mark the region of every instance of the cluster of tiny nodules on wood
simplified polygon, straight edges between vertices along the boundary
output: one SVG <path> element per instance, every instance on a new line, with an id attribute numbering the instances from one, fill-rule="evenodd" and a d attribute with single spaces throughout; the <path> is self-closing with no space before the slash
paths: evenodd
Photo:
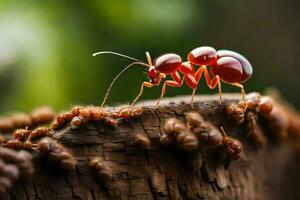
<path id="1" fill-rule="evenodd" d="M 33 143 L 35 140 L 46 136 L 50 136 L 50 129 L 46 127 L 39 127 L 33 130 L 23 129 L 18 129 L 13 132 L 13 138 L 3 143 L 3 146 L 10 148 L 17 149 L 26 149 L 24 150 L 32 151 L 34 147 L 36 144 Z"/>
<path id="2" fill-rule="evenodd" d="M 38 142 L 37 148 L 40 153 L 46 156 L 49 161 L 55 163 L 57 163 L 62 169 L 67 170 L 74 170 L 76 165 L 76 160 L 74 156 L 61 144 L 60 144 L 55 140 L 51 138 L 47 137 L 43 138 Z"/>
<path id="3" fill-rule="evenodd" d="M 239 140 L 235 139 L 232 138 L 226 135 L 223 137 L 222 144 L 223 144 L 225 148 L 225 152 L 233 159 L 236 160 L 240 160 L 242 158 L 243 146 L 241 142 Z"/>
<path id="4" fill-rule="evenodd" d="M 234 119 L 237 123 L 237 124 L 241 124 L 243 123 L 245 118 L 245 114 L 247 107 L 245 103 L 243 102 L 236 102 L 238 103 L 233 102 L 229 104 L 226 108 L 227 114 Z"/>
<path id="5" fill-rule="evenodd" d="M 268 142 L 266 136 L 265 136 L 261 127 L 258 122 L 258 116 L 253 112 L 251 111 L 247 113 L 248 130 L 248 136 L 252 139 L 253 139 L 256 144 L 260 146 L 265 146 Z"/>
<path id="6" fill-rule="evenodd" d="M 132 117 L 137 117 L 141 115 L 143 111 L 142 108 L 133 107 L 123 108 L 122 108 L 118 111 L 113 112 L 107 111 L 103 108 L 94 106 L 74 106 L 70 112 L 68 112 L 62 113 L 58 115 L 55 121 L 51 126 L 52 129 L 57 129 L 63 126 L 68 123 L 70 123 L 72 128 L 75 129 L 85 124 L 90 121 L 102 121 L 106 124 L 112 127 L 116 127 L 117 126 L 120 119 L 128 119 Z"/>
<path id="7" fill-rule="evenodd" d="M 14 150 L 3 147 L 0 147 L 0 198 L 3 198 L 4 195 L 9 192 L 9 191 L 13 186 L 16 181 L 21 178 L 26 179 L 28 179 L 32 177 L 34 171 L 31 154 L 25 151 L 20 151 L 18 152 Z"/>
<path id="8" fill-rule="evenodd" d="M 248 135 L 257 145 L 261 146 L 265 146 L 268 142 L 267 138 L 264 134 L 261 126 L 259 122 L 261 121 L 265 121 L 265 128 L 269 129 L 269 132 L 273 134 L 271 136 L 276 141 L 280 143 L 287 141 L 289 137 L 293 138 L 295 149 L 296 155 L 300 155 L 300 142 L 298 142 L 300 134 L 300 115 L 296 111 L 292 109 L 284 103 L 279 100 L 275 101 L 269 96 L 263 96 L 258 93 L 254 92 L 246 95 L 246 109 L 244 113 L 244 117 L 247 121 L 248 129 Z M 242 123 L 242 120 L 238 120 L 242 118 L 236 117 L 234 115 L 236 109 L 239 109 L 239 104 L 242 105 L 242 103 L 232 103 L 227 106 L 227 113 L 234 119 Z M 257 119 L 259 115 L 260 119 Z"/>
<path id="9" fill-rule="evenodd" d="M 95 157 L 97 158 L 93 158 L 90 162 L 90 166 L 94 169 L 96 170 L 97 175 L 102 181 L 106 181 L 111 180 L 113 179 L 113 175 L 112 170 L 109 166 L 106 165 L 100 157 Z"/>
<path id="10" fill-rule="evenodd" d="M 186 114 L 186 120 L 190 128 L 195 134 L 199 140 L 199 142 L 206 144 L 208 148 L 213 148 L 217 147 L 224 146 L 225 150 L 225 154 L 226 153 L 233 159 L 238 160 L 242 157 L 243 147 L 241 143 L 236 139 L 234 139 L 228 136 L 224 133 L 222 134 L 219 129 L 215 127 L 212 123 L 209 122 L 204 120 L 203 118 L 199 113 L 195 112 L 191 112 Z"/>
<path id="11" fill-rule="evenodd" d="M 274 109 L 272 111 L 270 115 L 267 119 L 268 123 L 273 123 L 271 124 L 270 125 L 270 129 L 275 133 L 275 137 L 277 138 L 279 142 L 285 142 L 289 137 L 292 142 L 295 151 L 295 155 L 300 159 L 300 114 L 294 107 L 290 105 L 281 98 L 279 93 L 275 91 L 276 93 L 273 92 L 274 99 L 276 100 L 274 105 Z"/>
<path id="12" fill-rule="evenodd" d="M 292 140 L 294 144 L 293 143 L 295 150 L 295 154 L 300 160 L 300 113 L 297 111 L 292 107 L 288 107 L 286 110 L 285 108 L 286 114 L 285 116 L 288 118 L 289 123 L 288 128 L 289 138 L 290 136 Z M 277 103 L 274 110 L 275 110 L 276 113 L 276 108 L 278 105 Z"/>
<path id="13" fill-rule="evenodd" d="M 45 106 L 34 109 L 30 114 L 24 113 L 15 113 L 10 116 L 0 118 L 0 131 L 4 132 L 8 132 L 15 129 L 35 127 L 42 124 L 46 124 L 51 122 L 54 119 L 55 113 L 50 107 Z"/>
<path id="14" fill-rule="evenodd" d="M 250 131 L 253 135 L 254 140 L 259 142 L 263 142 L 263 138 L 260 132 L 260 127 L 256 120 L 254 121 L 253 113 L 255 113 L 261 117 L 268 122 L 267 124 L 272 133 L 274 134 L 275 140 L 281 143 L 288 139 L 288 135 L 289 119 L 287 113 L 283 107 L 278 104 L 274 103 L 272 98 L 267 96 L 262 96 L 257 93 L 251 93 L 247 95 L 246 102 L 249 110 L 247 114 L 250 121 L 249 125 Z"/>
<path id="15" fill-rule="evenodd" d="M 261 116 L 267 121 L 268 127 L 273 135 L 277 142 L 282 143 L 288 140 L 289 134 L 290 119 L 289 119 L 287 111 L 283 107 L 278 104 L 275 104 L 274 107 L 270 113 L 271 114 Z"/>
<path id="16" fill-rule="evenodd" d="M 249 94 L 246 96 L 246 104 L 248 109 L 256 112 L 260 114 L 261 115 L 269 115 L 271 112 L 274 106 L 274 104 L 272 98 L 267 96 L 262 96 L 258 93 L 254 92 Z"/>
<path id="17" fill-rule="evenodd" d="M 165 132 L 160 138 L 160 142 L 165 145 L 169 145 L 175 142 L 185 150 L 188 151 L 193 151 L 197 149 L 198 149 L 198 142 L 197 138 L 194 133 L 191 132 L 188 128 L 186 124 L 175 118 L 169 118 L 165 123 L 165 124 L 164 128 Z"/>
<path id="18" fill-rule="evenodd" d="M 273 99 L 267 96 L 262 96 L 258 93 L 251 93 L 246 96 L 246 101 L 233 102 L 226 106 L 226 110 L 228 115 L 234 119 L 237 123 L 239 125 L 243 123 L 244 122 L 247 110 L 250 110 L 265 116 L 270 114 L 273 108 Z"/>
<path id="19" fill-rule="evenodd" d="M 258 121 L 258 115 L 268 119 L 272 116 L 272 112 L 274 105 L 272 98 L 266 96 L 262 96 L 258 93 L 254 92 L 247 95 L 245 103 L 244 101 L 237 102 L 233 102 L 226 106 L 226 110 L 228 115 L 237 122 L 238 126 L 239 125 L 243 124 L 246 118 L 248 129 L 248 135 L 256 144 L 260 146 L 264 146 L 267 144 L 267 140 Z"/>
<path id="20" fill-rule="evenodd" d="M 20 176 L 23 178 L 27 179 L 32 177 L 34 171 L 33 166 L 32 159 L 32 155 L 28 152 L 23 150 L 19 151 L 18 151 L 4 147 L 0 147 L 0 158 L 6 162 L 12 163 L 16 165 L 20 171 Z"/>
<path id="21" fill-rule="evenodd" d="M 138 146 L 143 149 L 150 149 L 151 145 L 151 142 L 149 138 L 146 134 L 142 133 L 138 133 L 137 135 L 136 133 L 134 140 L 134 144 Z"/>
<path id="22" fill-rule="evenodd" d="M 175 141 L 183 147 L 186 151 L 192 151 L 198 149 L 200 143 L 206 144 L 208 148 L 214 148 L 222 146 L 226 147 L 225 148 L 225 152 L 232 158 L 237 160 L 241 158 L 242 151 L 243 149 L 242 145 L 239 141 L 221 133 L 216 127 L 209 122 L 205 121 L 199 113 L 195 112 L 190 112 L 185 115 L 186 124 L 175 118 L 169 118 L 165 123 L 164 129 L 165 133 L 160 137 L 160 142 L 165 145 L 169 145 L 175 142 Z"/>
<path id="23" fill-rule="evenodd" d="M 199 113 L 195 112 L 188 112 L 185 117 L 188 125 L 189 126 L 191 131 L 196 135 L 200 142 L 205 143 L 208 147 L 209 148 L 213 148 L 218 146 L 221 145 L 223 137 L 221 132 L 213 125 L 209 122 L 205 121 L 201 115 Z"/>
<path id="24" fill-rule="evenodd" d="M 292 141 L 295 142 L 295 146 L 296 152 L 298 155 L 297 150 L 297 140 L 300 140 L 300 115 L 295 110 L 290 108 L 289 106 L 277 99 L 278 100 L 274 102 L 273 108 L 269 114 L 263 114 L 261 115 L 267 123 L 267 126 L 277 142 L 282 143 L 288 141 L 289 138 L 292 138 Z"/>
<path id="25" fill-rule="evenodd" d="M 1 200 L 3 198 L 5 194 L 7 194 L 14 184 L 19 178 L 19 172 L 20 174 L 18 167 L 14 164 L 7 163 L 0 159 L 0 174 L 1 172 L 0 179 L 0 196 Z"/>

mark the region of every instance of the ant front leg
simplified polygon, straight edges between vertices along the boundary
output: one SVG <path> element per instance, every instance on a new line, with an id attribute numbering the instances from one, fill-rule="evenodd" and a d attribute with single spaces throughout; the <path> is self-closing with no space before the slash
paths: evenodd
<path id="1" fill-rule="evenodd" d="M 161 91 L 161 95 L 158 101 L 157 102 L 156 106 L 157 106 L 161 103 L 160 102 L 163 98 L 166 92 L 166 87 L 167 85 L 171 87 L 181 87 L 183 82 L 183 78 L 182 80 L 178 72 L 177 71 L 172 74 L 171 75 L 173 79 L 174 80 L 168 80 L 164 81 L 164 83 Z"/>
<path id="2" fill-rule="evenodd" d="M 193 106 L 193 101 L 195 93 L 197 87 L 197 83 L 193 75 L 191 74 L 185 74 L 182 80 L 178 72 L 176 71 L 175 73 L 171 74 L 173 80 L 166 80 L 163 85 L 160 99 L 158 100 L 157 104 L 158 106 L 160 102 L 163 98 L 166 92 L 166 87 L 167 85 L 173 87 L 181 87 L 183 83 L 183 81 L 184 79 L 186 83 L 192 90 L 193 88 L 193 91 L 191 101 L 192 108 Z"/>
<path id="3" fill-rule="evenodd" d="M 194 75 L 196 81 L 199 82 L 204 71 L 204 75 L 205 77 L 206 83 L 210 89 L 214 89 L 218 84 L 218 89 L 220 100 L 220 105 L 222 105 L 222 93 L 220 77 L 217 75 L 211 79 L 208 71 L 206 67 L 207 66 L 202 66 L 196 71 L 195 76 Z"/>
<path id="4" fill-rule="evenodd" d="M 154 84 L 150 82 L 143 82 L 143 85 L 142 83 L 140 91 L 138 95 L 135 99 L 131 104 L 130 107 L 134 107 L 133 106 L 136 102 L 141 96 L 143 94 L 144 88 L 144 87 L 153 88 L 151 87 L 160 85 L 162 78 L 163 80 L 166 76 L 165 74 L 161 73 L 160 73 L 158 77 L 158 80 L 156 84 Z"/>
<path id="5" fill-rule="evenodd" d="M 136 103 L 143 93 L 144 89 L 144 87 L 152 88 L 152 87 L 156 85 L 149 82 L 143 82 L 141 86 L 140 91 L 136 98 L 134 100 L 130 105 L 130 107 L 134 107 L 132 106 Z"/>

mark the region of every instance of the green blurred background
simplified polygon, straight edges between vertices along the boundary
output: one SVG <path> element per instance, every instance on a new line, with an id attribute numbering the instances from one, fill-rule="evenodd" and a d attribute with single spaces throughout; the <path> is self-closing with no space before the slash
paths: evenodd
<path id="1" fill-rule="evenodd" d="M 300 89 L 298 60 L 300 33 L 299 20 L 300 14 L 298 1 L 286 0 L 244 0 L 240 1 L 228 0 L 175 0 L 171 1 L 163 0 L 134 0 L 82 1 L 66 0 L 40 1 L 0 0 L 0 109 L 2 113 L 11 110 L 28 111 L 39 105 L 47 104 L 53 106 L 57 110 L 65 109 L 74 104 L 100 104 L 106 89 L 113 78 L 129 61 L 125 59 L 107 55 L 92 58 L 92 53 L 103 50 L 112 50 L 145 60 L 144 51 L 149 50 L 153 58 L 165 52 L 175 52 L 185 58 L 188 52 L 194 48 L 205 45 L 209 45 L 219 49 L 228 49 L 238 51 L 244 55 L 252 62 L 254 69 L 254 75 L 246 84 L 246 91 L 256 90 L 261 91 L 268 86 L 274 86 L 280 89 L 284 97 L 300 108 L 298 93 Z M 129 102 L 137 95 L 141 82 L 147 79 L 144 68 L 137 67 L 132 69 L 118 81 L 109 100 L 110 105 L 122 102 Z M 185 86 L 181 88 L 169 89 L 166 95 L 191 94 L 190 90 Z M 143 98 L 157 98 L 160 94 L 160 88 L 146 90 Z M 197 93 L 214 93 L 202 82 Z M 239 91 L 235 88 L 225 86 L 224 91 Z"/>

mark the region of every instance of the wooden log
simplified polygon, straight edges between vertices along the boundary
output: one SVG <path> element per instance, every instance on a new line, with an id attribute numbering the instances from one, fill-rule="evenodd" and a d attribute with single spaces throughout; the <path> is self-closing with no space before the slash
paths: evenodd
<path id="1" fill-rule="evenodd" d="M 164 99 L 159 107 L 154 107 L 155 101 L 143 101 L 144 109 L 142 116 L 121 121 L 115 129 L 101 122 L 91 122 L 84 126 L 74 130 L 68 125 L 53 134 L 56 139 L 72 151 L 78 163 L 75 171 L 65 172 L 46 162 L 37 155 L 35 161 L 35 176 L 30 182 L 19 182 L 8 195 L 7 199 L 81 199 L 85 200 L 104 199 L 160 199 L 185 199 L 226 200 L 241 199 L 245 200 L 264 199 L 300 199 L 300 184 L 299 161 L 294 158 L 291 145 L 287 143 L 279 145 L 271 141 L 266 148 L 259 148 L 252 143 L 247 136 L 247 123 L 239 126 L 228 118 L 224 107 L 219 106 L 218 96 L 197 96 L 193 110 L 190 105 L 190 96 Z M 197 151 L 188 152 L 175 145 L 167 146 L 160 144 L 159 139 L 164 132 L 163 127 L 167 118 L 174 117 L 183 120 L 185 113 L 192 110 L 197 111 L 208 121 L 212 123 L 217 127 L 223 126 L 230 136 L 238 139 L 243 143 L 245 151 L 243 159 L 238 161 L 234 161 L 227 158 L 220 149 L 214 150 L 207 149 L 206 145 L 201 145 Z M 95 170 L 91 168 L 90 161 L 95 157 L 101 158 L 102 162 L 113 178 L 109 179 L 98 178 Z M 146 135 L 150 140 L 150 147 L 144 149 L 134 143 L 136 134 Z M 224 105 L 240 99 L 240 95 L 228 94 L 224 96 L 225 101 Z M 273 134 L 264 132 L 269 138 Z"/>

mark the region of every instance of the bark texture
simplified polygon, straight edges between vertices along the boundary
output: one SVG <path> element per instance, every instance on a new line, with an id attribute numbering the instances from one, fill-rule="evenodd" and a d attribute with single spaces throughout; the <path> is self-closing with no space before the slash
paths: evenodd
<path id="1" fill-rule="evenodd" d="M 238 126 L 228 119 L 224 108 L 220 107 L 217 96 L 197 96 L 194 110 L 200 113 L 206 120 L 211 122 L 218 127 L 223 126 L 229 135 L 239 139 L 243 143 L 245 150 L 244 159 L 237 161 L 228 160 L 219 150 L 208 150 L 205 146 L 201 146 L 197 152 L 187 152 L 175 146 L 164 146 L 159 143 L 159 138 L 162 133 L 165 120 L 170 117 L 183 118 L 184 113 L 192 110 L 189 104 L 189 97 L 180 97 L 165 99 L 159 108 L 153 107 L 154 101 L 144 102 L 144 111 L 141 117 L 121 121 L 117 128 L 110 127 L 101 122 L 91 122 L 86 126 L 73 130 L 68 125 L 55 133 L 54 137 L 72 151 L 78 162 L 75 171 L 67 172 L 62 171 L 37 156 L 35 160 L 35 175 L 32 181 L 18 183 L 10 193 L 7 199 L 81 199 L 85 200 L 104 199 L 134 199 L 139 200 L 166 199 L 185 199 L 226 200 L 241 199 L 245 200 L 264 199 L 300 199 L 300 177 L 299 169 L 300 163 L 293 156 L 292 149 L 289 144 L 277 145 L 271 141 L 266 148 L 257 148 L 247 137 L 246 125 Z M 95 171 L 90 167 L 89 161 L 96 156 L 102 158 L 104 164 L 112 170 L 113 180 L 102 181 L 97 177 Z M 150 138 L 151 144 L 150 149 L 144 150 L 133 144 L 135 134 L 145 134 Z M 225 95 L 225 104 L 240 99 L 240 95 Z M 264 133 L 270 138 L 273 133 Z"/>

